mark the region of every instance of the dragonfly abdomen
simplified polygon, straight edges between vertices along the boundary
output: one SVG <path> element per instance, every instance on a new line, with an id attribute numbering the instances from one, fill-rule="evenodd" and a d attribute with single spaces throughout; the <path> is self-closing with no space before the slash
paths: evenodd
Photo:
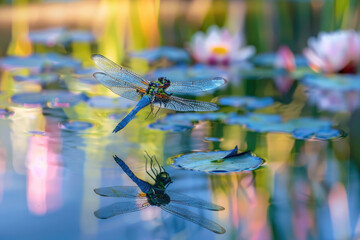
<path id="1" fill-rule="evenodd" d="M 151 97 L 148 95 L 144 95 L 138 103 L 130 113 L 117 125 L 113 131 L 113 133 L 115 133 L 119 131 L 125 127 L 135 116 L 141 109 L 145 107 L 151 103 Z"/>
<path id="2" fill-rule="evenodd" d="M 126 163 L 115 155 L 114 158 L 114 159 L 117 163 L 122 169 L 130 178 L 132 180 L 136 183 L 141 190 L 143 192 L 147 194 L 151 192 L 152 188 L 152 187 L 149 183 L 142 180 L 137 177 L 126 164 Z"/>

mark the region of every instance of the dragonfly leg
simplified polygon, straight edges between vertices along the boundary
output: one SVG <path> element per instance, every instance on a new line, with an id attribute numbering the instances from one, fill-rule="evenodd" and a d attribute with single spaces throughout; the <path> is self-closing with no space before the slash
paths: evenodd
<path id="1" fill-rule="evenodd" d="M 147 156 L 149 156 L 147 152 L 146 151 L 144 152 L 148 155 L 146 156 L 145 154 L 144 156 L 146 160 L 145 165 L 145 170 L 148 175 L 155 181 L 157 180 L 149 173 L 147 169 L 149 169 L 147 167 L 148 157 Z"/>

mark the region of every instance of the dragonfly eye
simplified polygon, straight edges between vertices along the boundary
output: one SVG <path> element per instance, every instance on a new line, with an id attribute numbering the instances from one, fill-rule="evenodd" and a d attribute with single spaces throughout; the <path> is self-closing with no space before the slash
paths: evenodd
<path id="1" fill-rule="evenodd" d="M 169 81 L 165 78 L 163 77 L 159 77 L 161 78 L 158 78 L 158 81 L 163 84 L 167 83 Z"/>

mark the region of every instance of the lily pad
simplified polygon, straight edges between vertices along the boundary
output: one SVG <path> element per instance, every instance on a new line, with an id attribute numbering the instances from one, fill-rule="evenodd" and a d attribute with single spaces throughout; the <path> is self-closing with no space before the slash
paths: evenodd
<path id="1" fill-rule="evenodd" d="M 204 141 L 213 142 L 222 142 L 223 140 L 223 138 L 210 137 L 206 137 L 205 139 L 204 137 Z"/>
<path id="2" fill-rule="evenodd" d="M 85 101 L 89 98 L 84 94 L 77 94 L 65 91 L 59 90 L 46 90 L 48 91 L 36 92 L 29 92 L 16 94 L 11 97 L 11 102 L 19 104 L 28 107 L 39 107 L 44 106 L 48 103 L 50 107 L 70 107 L 75 105 L 81 101 Z"/>
<path id="3" fill-rule="evenodd" d="M 339 138 L 343 137 L 345 133 L 339 130 L 332 128 L 333 123 L 330 121 L 322 119 L 318 119 L 307 117 L 292 119 L 286 122 L 282 122 L 282 119 L 280 115 L 273 115 L 253 113 L 249 113 L 245 115 L 232 115 L 225 121 L 229 124 L 244 125 L 248 129 L 252 131 L 259 132 L 272 132 L 287 133 L 292 134 L 293 137 L 297 139 L 312 139 L 327 140 Z"/>
<path id="4" fill-rule="evenodd" d="M 193 122 L 209 120 L 214 121 L 219 120 L 223 120 L 227 118 L 229 114 L 220 112 L 216 112 L 214 113 L 179 113 L 168 115 L 164 118 L 164 120 L 169 122 L 180 121 L 184 121 Z"/>
<path id="5" fill-rule="evenodd" d="M 93 124 L 89 122 L 81 121 L 66 121 L 61 123 L 60 123 L 59 127 L 64 130 L 71 131 L 84 131 L 94 126 L 93 125 Z"/>
<path id="6" fill-rule="evenodd" d="M 91 98 L 90 98 L 87 103 L 90 107 L 99 108 L 117 108 L 126 109 L 132 107 L 133 107 L 138 103 L 124 98 L 114 98 L 103 96 L 96 96 Z"/>
<path id="7" fill-rule="evenodd" d="M 264 53 L 262 54 L 256 55 L 253 59 L 253 63 L 258 66 L 266 67 L 270 67 L 271 68 L 275 66 L 275 62 L 277 57 L 277 54 L 275 53 Z M 305 57 L 303 55 L 295 54 L 295 62 L 296 66 L 301 67 L 306 67 L 307 65 L 307 61 Z"/>
<path id="8" fill-rule="evenodd" d="M 17 75 L 14 76 L 14 80 L 18 82 L 32 82 L 43 85 L 51 83 L 53 83 L 59 80 L 59 75 L 55 73 L 44 73 L 40 74 L 31 74 L 27 76 Z"/>
<path id="9" fill-rule="evenodd" d="M 189 170 L 201 171 L 209 173 L 221 173 L 236 172 L 252 170 L 256 169 L 264 163 L 264 160 L 249 151 L 241 153 L 236 153 L 237 147 L 232 150 L 228 151 L 202 152 L 197 152 L 189 154 L 182 155 L 178 157 L 173 158 L 173 162 L 172 164 L 178 167 Z"/>
<path id="10" fill-rule="evenodd" d="M 194 126 L 194 125 L 187 121 L 166 121 L 163 119 L 150 124 L 149 125 L 148 127 L 151 129 L 155 129 L 163 131 L 180 132 L 189 130 L 195 127 Z"/>
<path id="11" fill-rule="evenodd" d="M 142 58 L 145 59 L 150 62 L 154 62 L 164 58 L 167 59 L 172 62 L 177 63 L 188 62 L 190 61 L 190 57 L 187 51 L 181 48 L 174 47 L 168 46 L 163 46 L 158 48 L 143 50 L 144 51 L 134 52 L 129 55 L 132 57 Z"/>
<path id="12" fill-rule="evenodd" d="M 50 69 L 55 70 L 59 69 L 70 68 L 75 69 L 73 68 L 81 67 L 81 62 L 78 61 L 68 56 L 62 55 L 55 53 L 47 53 L 45 54 L 33 54 L 25 57 L 15 56 L 7 56 L 1 59 L 0 60 L 0 68 L 7 70 L 22 69 L 24 68 L 32 70 L 32 72 L 41 72 L 45 69 Z"/>
<path id="13" fill-rule="evenodd" d="M 245 125 L 246 127 L 254 125 L 265 125 L 277 123 L 281 123 L 282 119 L 281 115 L 271 114 L 250 113 L 245 114 L 247 115 L 241 115 L 231 114 L 227 120 L 226 119 L 226 123 L 233 125 Z"/>
<path id="14" fill-rule="evenodd" d="M 317 74 L 308 74 L 303 78 L 302 83 L 305 85 L 311 88 L 318 88 L 330 90 L 343 91 L 360 91 L 360 75 L 342 74 L 327 75 Z"/>
<path id="15" fill-rule="evenodd" d="M 33 43 L 46 45 L 51 47 L 57 45 L 67 45 L 73 42 L 93 42 L 95 39 L 94 35 L 91 32 L 82 30 L 71 30 L 69 31 L 64 28 L 47 28 L 47 29 L 31 31 L 29 34 L 29 38 Z"/>
<path id="16" fill-rule="evenodd" d="M 242 97 L 238 96 L 230 96 L 228 97 L 224 97 L 219 100 L 219 104 L 221 105 L 237 107 L 243 107 L 249 110 L 253 110 L 263 108 L 270 106 L 274 104 L 274 100 L 270 97 L 266 97 L 262 98 L 247 96 Z"/>
<path id="17" fill-rule="evenodd" d="M 301 139 L 305 140 L 306 139 L 325 140 L 336 139 L 341 138 L 345 136 L 344 132 L 337 129 L 330 128 L 310 129 L 306 129 L 297 128 L 299 129 L 295 129 L 292 133 L 292 136 L 297 139 Z"/>

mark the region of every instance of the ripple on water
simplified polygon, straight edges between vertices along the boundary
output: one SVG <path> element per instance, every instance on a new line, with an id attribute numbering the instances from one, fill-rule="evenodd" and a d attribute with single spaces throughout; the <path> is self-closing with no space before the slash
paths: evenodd
<path id="1" fill-rule="evenodd" d="M 64 130 L 71 131 L 84 131 L 94 126 L 93 125 L 93 124 L 89 122 L 81 121 L 74 121 L 70 120 L 70 121 L 61 122 L 59 125 L 60 128 Z"/>

